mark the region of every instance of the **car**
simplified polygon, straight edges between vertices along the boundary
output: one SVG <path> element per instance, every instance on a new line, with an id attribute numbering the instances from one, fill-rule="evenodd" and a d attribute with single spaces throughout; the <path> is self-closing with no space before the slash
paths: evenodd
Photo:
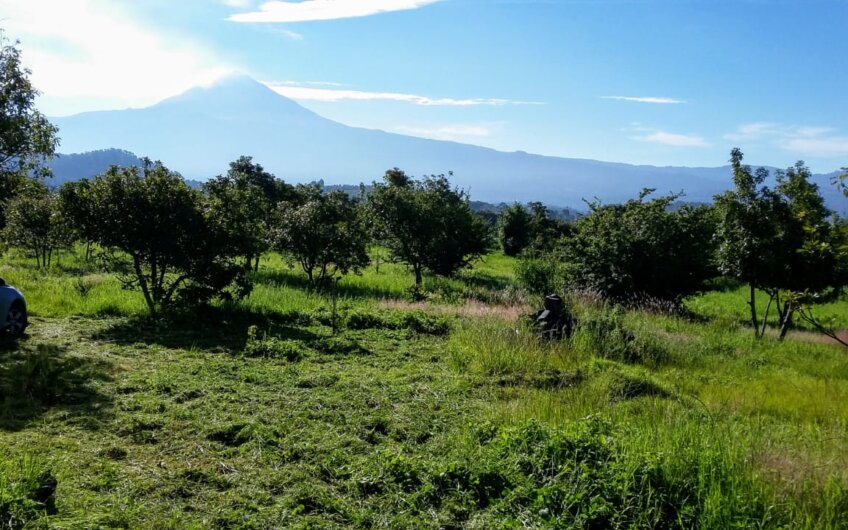
<path id="1" fill-rule="evenodd" d="M 15 339 L 21 337 L 24 333 L 28 325 L 26 301 L 22 293 L 14 287 L 6 284 L 6 282 L 0 277 L 0 322 L 2 322 L 2 333 L 7 337 Z"/>

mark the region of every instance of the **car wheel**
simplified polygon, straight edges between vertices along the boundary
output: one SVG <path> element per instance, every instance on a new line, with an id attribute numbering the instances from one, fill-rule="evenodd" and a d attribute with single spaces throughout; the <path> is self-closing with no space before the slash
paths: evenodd
<path id="1" fill-rule="evenodd" d="M 15 301 L 10 308 L 6 318 L 6 334 L 12 338 L 18 338 L 23 335 L 28 324 L 26 309 L 24 305 L 19 301 Z"/>

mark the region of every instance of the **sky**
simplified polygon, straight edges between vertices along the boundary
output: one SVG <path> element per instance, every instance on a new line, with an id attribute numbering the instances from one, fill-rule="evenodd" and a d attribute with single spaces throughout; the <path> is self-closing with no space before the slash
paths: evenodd
<path id="1" fill-rule="evenodd" d="M 726 163 L 732 147 L 741 146 L 749 163 L 785 167 L 803 159 L 815 172 L 829 172 L 848 165 L 848 39 L 844 39 L 844 24 L 848 19 L 848 0 L 179 0 L 0 0 L 0 24 L 9 39 L 18 39 L 34 83 L 42 93 L 37 105 L 47 116 L 63 116 L 85 111 L 143 107 L 232 73 L 245 73 L 323 116 L 353 126 L 546 155 L 654 165 L 719 166 Z"/>

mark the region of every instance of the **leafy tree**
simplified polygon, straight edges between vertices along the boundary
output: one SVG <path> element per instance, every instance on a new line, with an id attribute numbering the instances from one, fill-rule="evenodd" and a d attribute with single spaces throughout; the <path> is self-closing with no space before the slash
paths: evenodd
<path id="1" fill-rule="evenodd" d="M 63 218 L 58 196 L 50 192 L 44 184 L 38 181 L 29 181 L 24 184 L 17 194 L 9 202 L 7 208 L 7 223 L 4 229 L 4 237 L 10 245 L 20 247 L 29 251 L 35 256 L 39 268 L 51 266 L 53 251 L 68 245 L 72 238 Z"/>
<path id="2" fill-rule="evenodd" d="M 498 236 L 500 245 L 506 255 L 516 256 L 528 248 L 537 253 L 550 251 L 561 237 L 569 233 L 569 225 L 562 221 L 553 218 L 545 205 L 540 202 L 532 202 L 528 204 L 529 210 L 519 203 L 514 204 L 503 211 L 500 218 Z"/>
<path id="3" fill-rule="evenodd" d="M 81 197 L 89 203 L 82 208 L 90 213 L 93 222 L 85 227 L 85 236 L 114 251 L 117 261 L 126 255 L 130 263 L 120 278 L 125 287 L 140 289 L 152 315 L 170 306 L 177 297 L 188 303 L 203 302 L 215 297 L 227 299 L 242 296 L 249 291 L 244 268 L 236 263 L 238 246 L 214 218 L 214 209 L 206 207 L 203 196 L 199 192 L 188 187 L 179 175 L 170 171 L 161 164 L 144 159 L 142 168 L 112 168 L 88 184 L 88 193 Z"/>
<path id="4" fill-rule="evenodd" d="M 31 72 L 21 65 L 20 52 L 17 41 L 11 45 L 0 30 L 0 223 L 5 222 L 5 201 L 11 197 L 30 174 L 45 175 L 50 173 L 44 165 L 45 160 L 52 158 L 58 145 L 57 130 L 34 106 L 38 92 L 32 85 L 29 79 Z"/>
<path id="5" fill-rule="evenodd" d="M 848 167 L 843 167 L 842 169 L 843 173 L 834 177 L 832 181 L 833 185 L 837 187 L 843 194 L 848 199 Z"/>
<path id="6" fill-rule="evenodd" d="M 770 308 L 776 306 L 781 324 L 780 337 L 784 337 L 792 322 L 793 315 L 802 304 L 830 290 L 839 289 L 847 282 L 845 267 L 844 232 L 837 226 L 832 214 L 825 206 L 816 184 L 812 183 L 809 169 L 801 162 L 786 170 L 777 172 L 777 186 L 772 190 L 764 184 L 770 173 L 763 167 L 752 173 L 749 167 L 742 164 L 743 155 L 738 148 L 731 152 L 735 189 L 715 198 L 720 220 L 717 233 L 719 242 L 718 262 L 722 272 L 748 284 L 751 322 L 757 336 L 764 335 Z M 756 289 L 764 290 L 769 298 L 761 323 L 756 313 Z"/>
<path id="7" fill-rule="evenodd" d="M 637 199 L 614 205 L 590 204 L 590 213 L 576 222 L 573 235 L 564 240 L 564 256 L 567 285 L 574 287 L 595 290 L 608 299 L 621 302 L 628 302 L 645 296 L 674 302 L 703 289 L 706 281 L 714 275 L 712 264 L 713 249 L 710 243 L 714 228 L 712 212 L 708 207 L 685 207 L 672 211 L 669 207 L 679 196 L 670 195 L 648 201 L 644 200 L 654 190 L 644 190 Z"/>
<path id="8" fill-rule="evenodd" d="M 524 207 L 519 203 L 515 203 L 503 211 L 499 219 L 498 228 L 498 237 L 501 248 L 505 255 L 510 256 L 518 256 L 530 243 L 532 238 L 531 231 L 531 216 Z"/>
<path id="9" fill-rule="evenodd" d="M 94 203 L 91 197 L 91 181 L 83 180 L 67 182 L 59 189 L 59 199 L 62 215 L 72 240 L 84 242 L 86 246 L 85 261 L 91 260 L 93 240 L 92 236 L 94 228 L 97 222 L 93 208 Z"/>
<path id="10" fill-rule="evenodd" d="M 251 181 L 246 173 L 230 171 L 226 176 L 218 176 L 206 182 L 203 187 L 206 194 L 206 205 L 219 230 L 226 233 L 226 237 L 235 244 L 232 251 L 237 254 L 244 257 L 246 270 L 253 268 L 254 262 L 267 248 L 267 238 L 270 204 L 263 188 Z"/>
<path id="11" fill-rule="evenodd" d="M 299 194 L 305 199 L 301 205 L 282 201 L 275 212 L 271 236 L 273 247 L 300 265 L 313 286 L 320 286 L 337 275 L 359 270 L 369 264 L 368 248 L 370 239 L 359 203 L 340 190 L 325 195 L 318 186 L 300 186 Z"/>
<path id="12" fill-rule="evenodd" d="M 383 183 L 374 183 L 372 193 L 368 196 L 369 206 L 375 220 L 378 237 L 389 250 L 393 260 L 406 263 L 414 270 L 416 290 L 421 288 L 425 269 L 443 276 L 448 276 L 469 265 L 471 260 L 485 252 L 487 247 L 488 231 L 484 222 L 471 211 L 468 195 L 462 190 L 452 188 L 444 175 L 427 177 L 417 181 L 409 177 L 401 170 L 395 168 L 386 172 Z"/>
<path id="13" fill-rule="evenodd" d="M 298 202 L 300 198 L 295 188 L 266 171 L 263 166 L 253 161 L 252 157 L 242 156 L 230 163 L 227 175 L 216 177 L 207 184 L 206 189 L 219 212 L 228 223 L 229 230 L 242 233 L 245 239 L 238 244 L 245 253 L 244 257 L 248 265 L 253 261 L 253 268 L 258 269 L 260 255 L 267 249 L 268 236 L 272 220 L 272 213 L 280 202 Z"/>

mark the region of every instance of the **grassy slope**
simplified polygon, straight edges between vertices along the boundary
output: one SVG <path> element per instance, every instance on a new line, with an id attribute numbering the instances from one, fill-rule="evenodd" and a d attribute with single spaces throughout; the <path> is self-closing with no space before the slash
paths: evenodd
<path id="1" fill-rule="evenodd" d="M 9 258 L 2 276 L 25 291 L 34 317 L 29 339 L 0 354 L 0 514 L 15 485 L 49 467 L 58 480 L 55 512 L 36 523 L 62 527 L 401 527 L 590 526 L 604 523 L 641 526 L 844 528 L 848 519 L 848 360 L 843 349 L 799 337 L 784 344 L 754 340 L 743 326 L 745 302 L 736 292 L 711 293 L 690 302 L 690 307 L 708 318 L 704 323 L 632 313 L 620 317 L 636 338 L 634 351 L 617 357 L 615 339 L 602 344 L 583 331 L 571 344 L 540 345 L 511 317 L 517 310 L 461 311 L 467 298 L 492 304 L 519 300 L 507 287 L 513 263 L 502 256 L 488 256 L 476 270 L 456 280 L 428 280 L 432 296 L 427 309 L 442 314 L 461 312 L 449 337 L 416 332 L 405 326 L 360 325 L 330 339 L 326 298 L 304 292 L 301 277 L 273 256 L 264 261 L 254 294 L 246 304 L 156 325 L 144 319 L 140 295 L 122 290 L 112 277 L 88 272 L 73 258 L 46 274 L 36 272 L 26 260 Z M 381 298 L 402 298 L 411 279 L 399 265 L 385 265 L 342 282 L 342 311 L 391 318 L 402 309 L 382 309 Z M 304 355 L 299 361 L 242 357 L 251 324 Z M 581 310 L 586 322 L 602 311 L 586 304 Z M 838 317 L 848 313 L 844 302 L 825 309 Z"/>

